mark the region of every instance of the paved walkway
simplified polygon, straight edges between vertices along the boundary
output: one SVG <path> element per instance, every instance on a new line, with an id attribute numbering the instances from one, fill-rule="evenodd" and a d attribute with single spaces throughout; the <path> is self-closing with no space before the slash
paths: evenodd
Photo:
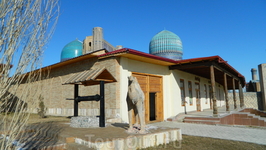
<path id="1" fill-rule="evenodd" d="M 176 122 L 160 122 L 158 123 L 149 124 L 149 125 L 163 127 L 177 128 L 181 128 L 181 133 L 187 135 L 198 136 L 215 138 L 231 140 L 247 142 L 259 144 L 266 145 L 266 128 L 257 128 L 245 127 L 229 126 L 215 125 L 195 124 Z"/>

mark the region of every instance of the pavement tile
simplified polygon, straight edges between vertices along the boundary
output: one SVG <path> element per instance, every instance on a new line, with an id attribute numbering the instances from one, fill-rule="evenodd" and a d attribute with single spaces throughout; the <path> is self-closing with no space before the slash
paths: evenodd
<path id="1" fill-rule="evenodd" d="M 230 140 L 240 141 L 254 143 L 264 145 L 266 145 L 266 128 L 257 128 L 241 126 L 242 127 L 236 126 L 228 126 L 216 125 L 196 124 L 187 123 L 175 122 L 161 122 L 157 123 L 149 124 L 152 125 L 161 127 L 180 128 L 182 133 L 182 134 L 196 136 L 208 137 L 215 138 Z"/>

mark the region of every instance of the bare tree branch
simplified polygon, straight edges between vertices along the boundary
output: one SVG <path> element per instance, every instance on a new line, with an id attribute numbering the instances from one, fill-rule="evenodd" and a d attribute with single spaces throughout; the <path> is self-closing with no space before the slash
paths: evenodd
<path id="1" fill-rule="evenodd" d="M 30 103 L 35 103 L 34 98 L 35 100 L 39 96 L 36 92 L 36 97 L 29 97 L 27 96 L 36 91 L 38 87 L 32 87 L 30 83 L 41 78 L 41 71 L 30 72 L 41 67 L 41 63 L 43 52 L 54 31 L 59 15 L 59 9 L 58 0 L 0 0 L 0 94 L 1 108 L 0 125 L 1 131 L 4 131 L 3 138 L 0 149 L 8 149 L 12 146 L 12 141 L 18 137 L 18 134 L 26 123 L 29 116 L 27 112 L 27 105 Z M 18 97 L 15 95 L 18 88 L 22 82 L 27 84 L 23 88 L 22 94 Z M 13 113 L 12 118 L 7 117 L 9 112 Z M 25 74 L 26 72 L 30 73 Z"/>

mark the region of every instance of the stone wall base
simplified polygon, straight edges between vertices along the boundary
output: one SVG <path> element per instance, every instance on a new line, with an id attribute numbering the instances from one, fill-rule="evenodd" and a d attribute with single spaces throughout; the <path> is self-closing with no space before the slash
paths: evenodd
<path id="1" fill-rule="evenodd" d="M 179 129 L 172 129 L 164 131 L 159 131 L 155 133 L 152 133 L 140 135 L 131 135 L 126 138 L 111 139 L 105 140 L 100 138 L 100 137 L 97 139 L 101 139 L 96 142 L 90 141 L 85 140 L 80 138 L 75 138 L 75 143 L 76 143 L 87 146 L 89 148 L 94 148 L 98 150 L 106 150 L 127 149 L 133 150 L 150 147 L 157 146 L 161 144 L 167 144 L 174 141 L 180 141 L 180 143 L 176 145 L 175 144 L 176 148 L 181 148 L 181 143 L 182 137 L 181 130 Z"/>
<path id="2" fill-rule="evenodd" d="M 46 114 L 46 115 L 57 116 L 73 116 L 74 114 L 74 109 L 70 108 L 48 108 Z M 120 110 L 118 109 L 105 109 L 105 118 L 108 120 L 116 120 L 115 122 L 119 120 L 121 121 L 120 112 Z M 99 113 L 99 109 L 79 109 L 78 112 L 79 112 L 79 116 L 99 116 L 100 112 Z M 31 113 L 37 113 L 37 109 L 29 109 L 28 111 Z M 115 121 L 110 121 L 113 122 Z"/>

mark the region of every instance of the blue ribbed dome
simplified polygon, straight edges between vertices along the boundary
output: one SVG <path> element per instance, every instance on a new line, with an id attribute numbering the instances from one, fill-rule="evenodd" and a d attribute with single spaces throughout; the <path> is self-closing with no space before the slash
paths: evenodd
<path id="1" fill-rule="evenodd" d="M 155 55 L 171 59 L 177 60 L 181 60 L 183 55 L 183 51 L 182 42 L 180 38 L 175 34 L 174 33 L 167 30 L 163 30 L 155 35 L 150 42 L 149 47 L 149 53 Z"/>
<path id="2" fill-rule="evenodd" d="M 61 61 L 64 61 L 75 57 L 83 55 L 82 54 L 83 44 L 82 42 L 78 40 L 75 40 L 71 42 L 64 46 L 64 47 L 61 52 Z"/>

